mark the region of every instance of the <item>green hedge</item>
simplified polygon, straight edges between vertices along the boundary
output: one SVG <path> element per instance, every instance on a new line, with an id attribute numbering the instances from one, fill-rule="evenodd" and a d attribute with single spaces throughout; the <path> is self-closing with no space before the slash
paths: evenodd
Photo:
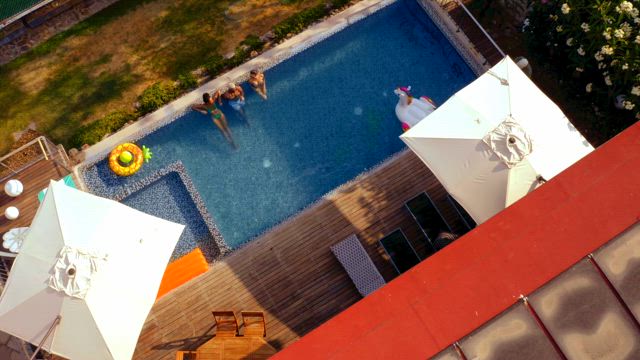
<path id="1" fill-rule="evenodd" d="M 234 55 L 230 58 L 225 59 L 221 55 L 217 54 L 205 62 L 204 66 L 209 76 L 213 77 L 226 69 L 235 67 L 245 62 L 249 58 L 252 51 L 261 51 L 265 43 L 257 35 L 250 34 L 245 38 L 235 50 Z"/>
<path id="2" fill-rule="evenodd" d="M 121 128 L 129 121 L 138 117 L 137 112 L 125 111 L 116 111 L 106 116 L 87 125 L 80 127 L 70 141 L 71 147 L 80 147 L 85 144 L 94 144 L 101 140 L 105 135 L 113 132 Z"/>
<path id="3" fill-rule="evenodd" d="M 346 5 L 351 1 L 349 0 L 332 0 L 331 4 L 333 9 L 337 9 L 341 8 Z"/>
<path id="4" fill-rule="evenodd" d="M 196 77 L 190 72 L 187 72 L 187 73 L 179 75 L 178 78 L 178 85 L 179 89 L 185 91 L 194 88 L 198 85 L 198 81 Z"/>
<path id="5" fill-rule="evenodd" d="M 142 95 L 138 96 L 139 104 L 138 110 L 142 116 L 143 115 L 152 112 L 175 98 L 179 95 L 179 89 L 175 86 L 173 82 L 163 81 L 154 84 L 143 91 Z"/>

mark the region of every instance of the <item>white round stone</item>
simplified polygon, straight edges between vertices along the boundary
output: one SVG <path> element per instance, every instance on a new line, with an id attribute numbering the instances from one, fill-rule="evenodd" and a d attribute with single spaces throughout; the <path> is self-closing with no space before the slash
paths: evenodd
<path id="1" fill-rule="evenodd" d="M 19 180 L 13 179 L 8 181 L 5 185 L 4 189 L 6 194 L 12 197 L 15 197 L 19 195 L 23 192 L 23 185 Z"/>
<path id="2" fill-rule="evenodd" d="M 11 207 L 6 208 L 4 213 L 6 218 L 10 220 L 14 220 L 14 219 L 18 218 L 19 214 L 19 209 L 13 206 L 9 206 Z"/>

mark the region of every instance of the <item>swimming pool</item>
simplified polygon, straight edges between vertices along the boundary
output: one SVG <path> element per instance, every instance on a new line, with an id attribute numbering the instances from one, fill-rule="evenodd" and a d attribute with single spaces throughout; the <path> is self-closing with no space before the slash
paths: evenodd
<path id="1" fill-rule="evenodd" d="M 238 149 L 230 147 L 208 117 L 192 111 L 187 112 L 174 121 L 137 141 L 153 149 L 154 158 L 137 174 L 129 178 L 117 178 L 108 170 L 106 161 L 102 160 L 84 171 L 85 182 L 91 191 L 103 195 L 108 195 L 178 160 L 182 162 L 226 243 L 230 248 L 236 248 L 306 207 L 328 192 L 381 162 L 405 147 L 398 138 L 402 131 L 393 111 L 397 100 L 392 90 L 398 86 L 411 85 L 415 95 L 427 95 L 440 104 L 476 77 L 456 51 L 414 0 L 399 0 L 394 3 L 266 71 L 269 99 L 265 102 L 245 85 L 247 123 L 225 104 L 222 109 L 228 118 Z"/>

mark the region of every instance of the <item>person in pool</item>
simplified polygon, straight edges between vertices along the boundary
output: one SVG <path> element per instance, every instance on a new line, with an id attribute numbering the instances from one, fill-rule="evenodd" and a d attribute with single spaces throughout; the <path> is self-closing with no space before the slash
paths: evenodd
<path id="1" fill-rule="evenodd" d="M 229 127 L 225 115 L 215 106 L 215 99 L 208 93 L 203 93 L 203 104 L 194 105 L 190 108 L 201 113 L 207 115 L 211 116 L 213 122 L 220 130 L 225 138 L 234 148 L 237 147 L 234 141 Z M 218 95 L 218 92 L 214 93 Z"/>
<path id="2" fill-rule="evenodd" d="M 264 74 L 256 69 L 250 71 L 248 82 L 257 93 L 265 100 L 267 99 L 266 81 Z"/>
<path id="3" fill-rule="evenodd" d="M 227 89 L 221 96 L 228 101 L 230 106 L 235 110 L 239 112 L 245 118 L 244 108 L 245 102 L 244 92 L 241 87 L 233 83 L 229 83 Z"/>

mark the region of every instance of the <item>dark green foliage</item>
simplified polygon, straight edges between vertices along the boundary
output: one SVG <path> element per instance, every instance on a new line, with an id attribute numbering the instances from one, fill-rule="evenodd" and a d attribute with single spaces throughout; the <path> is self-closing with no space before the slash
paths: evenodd
<path id="1" fill-rule="evenodd" d="M 331 3 L 331 5 L 333 9 L 337 9 L 341 8 L 346 5 L 351 1 L 349 0 L 332 0 Z"/>
<path id="2" fill-rule="evenodd" d="M 209 59 L 204 65 L 205 68 L 209 76 L 214 76 L 219 73 L 224 69 L 226 65 L 226 61 L 221 55 L 217 54 L 216 55 Z"/>
<path id="3" fill-rule="evenodd" d="M 249 51 L 242 46 L 240 46 L 235 49 L 235 52 L 233 56 L 229 59 L 227 59 L 226 63 L 226 67 L 229 68 L 237 67 L 238 66 L 245 62 L 245 60 L 249 58 Z"/>
<path id="4" fill-rule="evenodd" d="M 252 51 L 261 51 L 264 45 L 266 43 L 260 39 L 259 37 L 253 34 L 250 34 L 239 44 L 248 47 L 247 51 L 251 52 Z"/>
<path id="5" fill-rule="evenodd" d="M 100 141 L 105 135 L 113 132 L 119 129 L 127 123 L 127 122 L 136 118 L 137 114 L 133 112 L 122 111 L 118 111 L 108 115 L 85 126 L 80 127 L 73 136 L 70 141 L 70 145 L 73 147 L 80 147 L 85 144 L 91 145 Z"/>
<path id="6" fill-rule="evenodd" d="M 274 27 L 273 31 L 275 35 L 275 39 L 278 41 L 284 39 L 289 33 L 295 34 L 300 32 L 314 22 L 328 15 L 328 10 L 324 3 L 310 8 L 306 9 L 297 14 L 290 17 L 281 22 Z"/>
<path id="7" fill-rule="evenodd" d="M 177 97 L 179 93 L 178 88 L 171 82 L 165 82 L 156 83 L 144 90 L 142 94 L 139 98 L 140 105 L 138 109 L 141 115 L 143 115 L 153 111 Z"/>
<path id="8" fill-rule="evenodd" d="M 195 76 L 190 72 L 186 72 L 186 73 L 179 75 L 178 78 L 179 85 L 178 85 L 180 90 L 186 90 L 194 88 L 198 85 L 198 82 Z"/>

